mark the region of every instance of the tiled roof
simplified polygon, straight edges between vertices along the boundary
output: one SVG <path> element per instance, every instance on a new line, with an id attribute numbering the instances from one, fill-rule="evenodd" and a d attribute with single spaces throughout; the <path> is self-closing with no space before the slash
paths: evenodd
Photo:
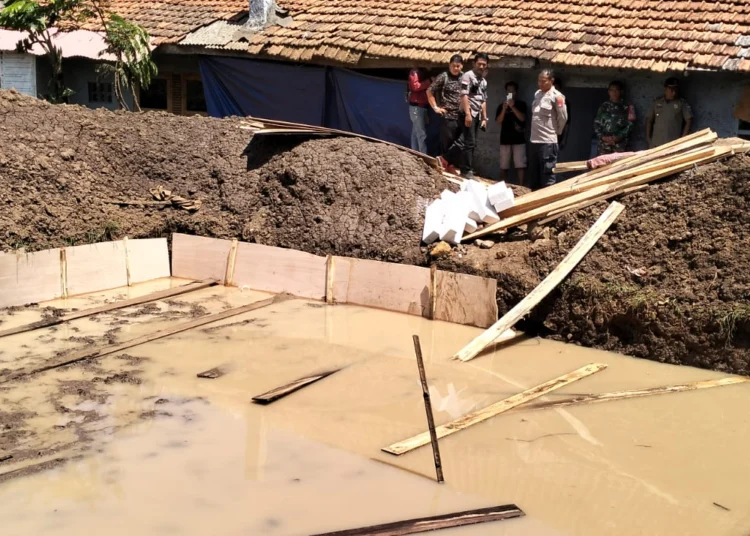
<path id="1" fill-rule="evenodd" d="M 144 27 L 151 36 L 155 45 L 178 42 L 190 33 L 218 20 L 230 20 L 247 14 L 250 0 L 109 0 L 108 9 L 119 14 L 128 20 Z M 88 29 L 99 29 L 95 23 L 84 26 Z"/>
<path id="2" fill-rule="evenodd" d="M 557 1 L 487 0 L 277 0 L 279 6 L 288 10 L 294 21 L 286 27 L 272 26 L 260 33 L 232 44 L 230 48 L 282 59 L 301 61 L 327 60 L 353 65 L 368 57 L 429 63 L 445 63 L 454 52 L 487 51 L 492 58 L 528 58 L 565 65 L 638 69 L 657 71 L 696 69 L 750 71 L 750 0 L 661 1 L 657 0 L 561 0 Z M 194 1 L 198 5 L 215 3 Z"/>

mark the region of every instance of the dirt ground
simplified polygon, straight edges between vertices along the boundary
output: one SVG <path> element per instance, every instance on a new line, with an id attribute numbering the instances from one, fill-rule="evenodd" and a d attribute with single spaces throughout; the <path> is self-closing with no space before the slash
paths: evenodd
<path id="1" fill-rule="evenodd" d="M 0 249 L 37 249 L 120 238 L 164 237 L 175 231 L 289 247 L 320 254 L 335 254 L 415 264 L 429 264 L 427 249 L 419 247 L 424 206 L 448 185 L 441 176 L 421 161 L 396 148 L 355 139 L 256 140 L 247 159 L 241 156 L 250 139 L 236 119 L 187 118 L 158 113 L 132 114 L 93 111 L 73 106 L 54 106 L 10 92 L 0 92 L 0 205 Z M 622 199 L 627 210 L 568 279 L 520 326 L 529 332 L 660 361 L 750 374 L 750 289 L 747 204 L 750 157 L 737 157 L 680 175 Z M 464 245 L 437 262 L 441 268 L 494 277 L 499 281 L 498 302 L 501 314 L 518 302 L 553 269 L 607 205 L 602 203 L 536 230 L 533 239 L 521 229 L 503 237 L 489 250 Z M 172 208 L 122 207 L 107 201 L 150 200 L 149 189 L 161 185 L 179 195 L 204 201 L 197 214 Z"/>

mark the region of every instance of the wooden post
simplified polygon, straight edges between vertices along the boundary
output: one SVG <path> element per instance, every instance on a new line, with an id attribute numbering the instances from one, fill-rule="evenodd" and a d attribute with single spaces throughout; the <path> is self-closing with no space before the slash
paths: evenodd
<path id="1" fill-rule="evenodd" d="M 238 241 L 236 238 L 232 240 L 232 244 L 229 252 L 225 274 L 224 286 L 232 286 L 232 282 L 234 278 L 234 272 L 235 268 L 237 251 L 238 247 Z"/>
<path id="2" fill-rule="evenodd" d="M 413 339 L 422 389 L 429 430 L 432 446 L 437 479 L 438 484 L 444 482 L 442 467 L 437 436 L 431 402 L 422 355 L 420 340 L 418 335 L 414 335 Z"/>
<path id="3" fill-rule="evenodd" d="M 437 304 L 437 266 L 433 264 L 430 268 L 430 277 L 429 300 L 429 319 L 435 320 Z"/>
<path id="4" fill-rule="evenodd" d="M 335 275 L 334 272 L 335 268 L 334 263 L 334 255 L 328 255 L 326 262 L 326 292 L 325 299 L 326 303 L 330 305 L 334 304 L 334 296 L 333 292 L 334 280 Z"/>

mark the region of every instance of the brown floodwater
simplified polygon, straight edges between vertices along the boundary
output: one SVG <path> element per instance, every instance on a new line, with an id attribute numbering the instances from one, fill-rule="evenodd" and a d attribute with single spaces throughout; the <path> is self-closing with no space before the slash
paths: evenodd
<path id="1" fill-rule="evenodd" d="M 15 450 L 40 449 L 42 458 L 0 462 L 0 535 L 152 534 L 157 535 L 303 535 L 514 502 L 528 514 L 524 518 L 439 532 L 446 535 L 750 535 L 750 415 L 750 384 L 583 406 L 531 411 L 519 408 L 440 440 L 446 484 L 436 484 L 429 445 L 397 458 L 379 449 L 427 429 L 411 336 L 420 334 L 436 420 L 439 425 L 589 363 L 607 363 L 608 369 L 559 390 L 542 400 L 719 378 L 720 373 L 656 363 L 539 339 L 526 339 L 465 364 L 448 358 L 480 332 L 476 329 L 366 308 L 292 300 L 126 350 L 88 364 L 42 373 L 27 381 L 0 385 L 0 412 L 27 412 Z M 0 340 L 0 368 L 14 370 L 44 362 L 60 351 L 121 341 L 193 318 L 269 297 L 264 293 L 219 287 L 206 289 L 149 306 L 138 306 Z M 45 304 L 62 308 L 87 308 L 110 300 L 144 294 L 185 282 L 166 280 Z M 266 407 L 250 403 L 251 397 L 303 376 L 339 367 L 342 371 Z M 1 314 L 0 330 L 39 319 L 39 308 Z M 45 471 L 4 480 L 1 475 L 49 459 L 69 460 Z M 195 374 L 219 366 L 228 372 L 215 380 L 197 378 Z"/>

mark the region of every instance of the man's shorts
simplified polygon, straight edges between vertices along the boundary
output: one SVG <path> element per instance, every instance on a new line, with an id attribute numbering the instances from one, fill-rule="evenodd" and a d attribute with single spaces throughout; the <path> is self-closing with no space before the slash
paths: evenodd
<path id="1" fill-rule="evenodd" d="M 500 168 L 503 170 L 508 170 L 511 166 L 511 152 L 513 157 L 513 163 L 515 169 L 527 168 L 526 145 L 524 144 L 519 144 L 517 145 L 500 145 Z"/>

